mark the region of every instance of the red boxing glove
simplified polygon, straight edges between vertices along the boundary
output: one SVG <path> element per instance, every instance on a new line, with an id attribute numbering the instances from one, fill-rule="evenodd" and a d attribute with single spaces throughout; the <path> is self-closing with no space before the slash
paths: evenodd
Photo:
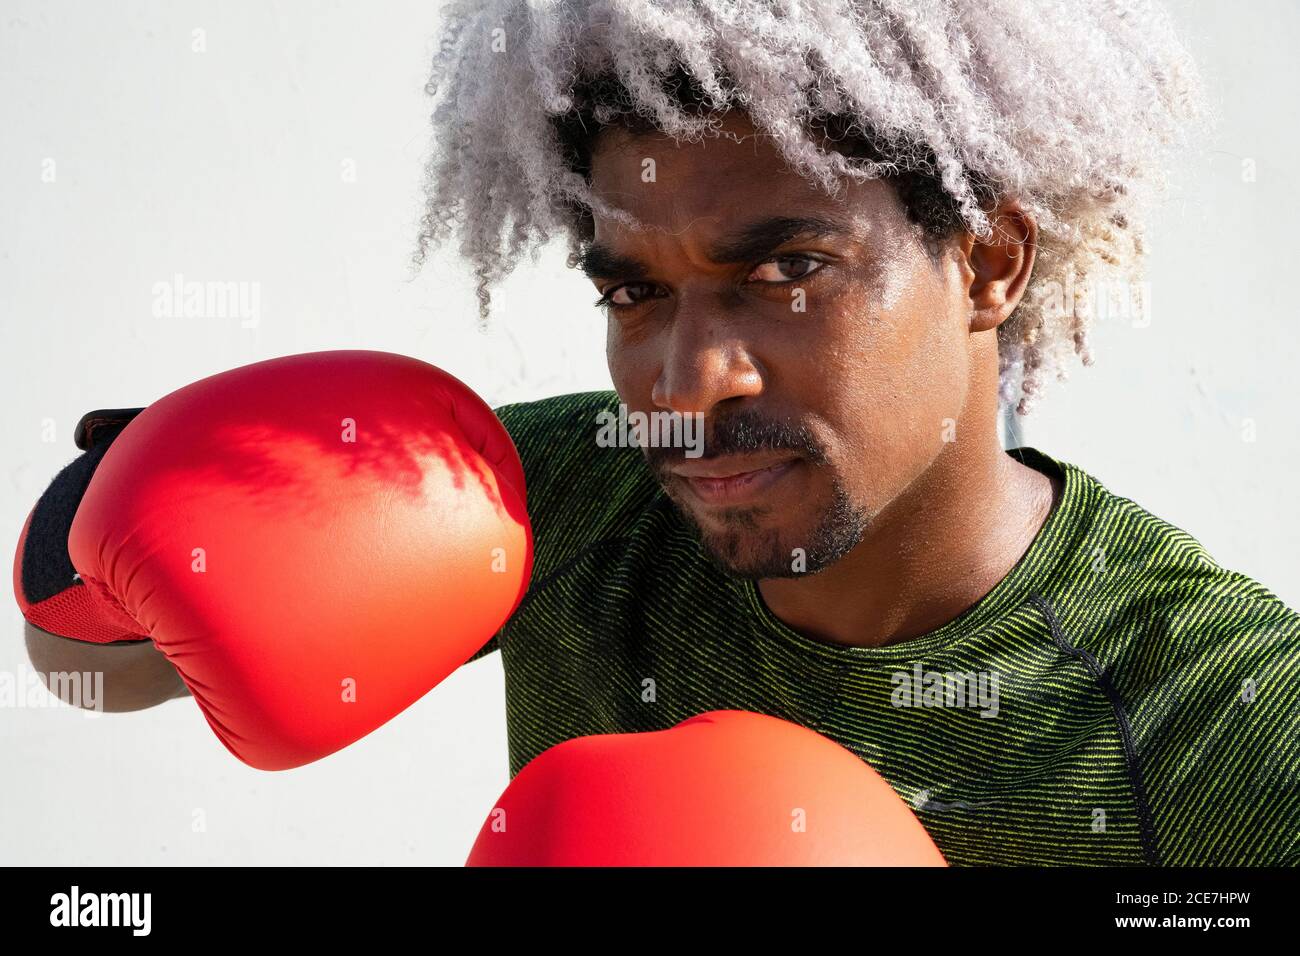
<path id="1" fill-rule="evenodd" d="M 216 374 L 172 393 L 140 412 L 113 442 L 94 473 L 72 523 L 67 550 L 83 582 L 121 632 L 147 635 L 176 667 L 219 738 L 241 761 L 266 770 L 293 768 L 327 755 L 371 732 L 420 698 L 490 639 L 521 601 L 531 572 L 532 544 L 522 468 L 509 436 L 490 408 L 458 379 L 410 357 L 371 351 L 336 351 L 283 357 Z"/>
<path id="2" fill-rule="evenodd" d="M 700 714 L 664 731 L 580 737 L 556 745 L 534 759 L 514 778 L 483 826 L 466 865 L 475 866 L 947 866 L 943 858 L 916 817 L 882 777 L 850 751 L 810 729 L 777 718 L 743 711 L 725 710 Z"/>

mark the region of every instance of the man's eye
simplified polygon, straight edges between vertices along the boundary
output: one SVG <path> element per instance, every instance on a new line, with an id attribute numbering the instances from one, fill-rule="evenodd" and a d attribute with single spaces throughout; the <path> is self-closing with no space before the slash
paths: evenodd
<path id="1" fill-rule="evenodd" d="M 760 264 L 751 274 L 751 278 L 758 277 L 759 281 L 778 283 L 792 281 L 803 278 L 821 269 L 826 264 L 819 260 L 800 255 L 779 256 Z M 788 274 L 784 264 L 795 264 L 794 274 Z"/>
<path id="2" fill-rule="evenodd" d="M 777 256 L 758 265 L 749 278 L 763 283 L 774 284 L 797 281 L 821 270 L 826 265 L 824 261 L 802 255 Z M 654 287 L 648 283 L 627 283 L 615 287 L 604 294 L 594 303 L 598 307 L 607 307 L 615 310 L 633 308 L 652 296 L 644 293 Z"/>
<path id="3" fill-rule="evenodd" d="M 642 299 L 635 296 L 629 297 L 629 290 L 636 289 L 649 289 L 649 285 L 645 283 L 633 283 L 618 286 L 602 295 L 594 304 L 598 307 L 610 306 L 616 309 L 630 307 L 639 303 Z"/>

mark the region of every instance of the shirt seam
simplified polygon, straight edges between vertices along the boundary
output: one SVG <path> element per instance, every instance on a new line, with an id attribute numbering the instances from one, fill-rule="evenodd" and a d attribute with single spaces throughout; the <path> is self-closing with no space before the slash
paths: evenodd
<path id="1" fill-rule="evenodd" d="M 1141 757 L 1136 746 L 1131 722 L 1124 701 L 1095 657 L 1086 650 L 1071 644 L 1066 638 L 1048 599 L 1039 593 L 1029 597 L 1029 603 L 1039 610 L 1047 622 L 1052 639 L 1063 653 L 1081 663 L 1092 678 L 1110 706 L 1117 725 L 1124 753 L 1126 771 L 1132 791 L 1139 823 L 1139 834 L 1144 861 L 1149 866 L 1161 866 L 1161 857 L 1151 807 L 1141 770 Z"/>

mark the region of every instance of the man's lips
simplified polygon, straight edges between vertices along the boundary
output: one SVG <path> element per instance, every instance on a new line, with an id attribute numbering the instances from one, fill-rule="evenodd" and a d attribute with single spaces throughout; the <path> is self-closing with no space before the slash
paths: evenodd
<path id="1" fill-rule="evenodd" d="M 734 477 L 752 473 L 780 464 L 795 460 L 797 456 L 791 453 L 777 454 L 768 453 L 763 455 L 727 455 L 705 460 L 687 461 L 671 466 L 670 471 L 683 478 L 697 478 L 718 479 Z"/>
<path id="2" fill-rule="evenodd" d="M 757 498 L 791 473 L 801 463 L 797 455 L 727 456 L 697 462 L 686 462 L 673 466 L 669 471 L 681 479 L 697 498 L 708 504 L 737 504 Z"/>

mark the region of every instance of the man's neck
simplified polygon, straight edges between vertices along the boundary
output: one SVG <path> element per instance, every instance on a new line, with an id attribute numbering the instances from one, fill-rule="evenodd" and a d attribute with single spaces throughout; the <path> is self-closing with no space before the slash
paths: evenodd
<path id="1" fill-rule="evenodd" d="M 802 578 L 760 580 L 759 591 L 771 612 L 791 628 L 811 638 L 837 644 L 870 647 L 897 643 L 931 632 L 969 609 L 1001 582 L 1029 548 L 1061 494 L 1061 481 L 1022 464 L 996 446 L 973 461 L 945 451 L 926 472 L 873 518 L 866 537 L 853 551 L 822 572 Z"/>

